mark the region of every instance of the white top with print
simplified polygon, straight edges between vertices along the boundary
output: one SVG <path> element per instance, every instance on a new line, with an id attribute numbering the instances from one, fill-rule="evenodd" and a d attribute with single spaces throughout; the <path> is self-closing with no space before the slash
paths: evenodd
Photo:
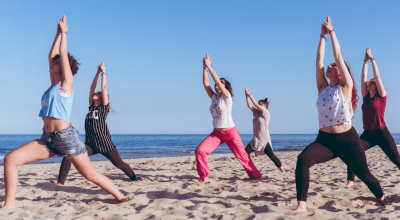
<path id="1" fill-rule="evenodd" d="M 213 127 L 216 128 L 230 128 L 235 126 L 235 125 L 232 118 L 232 98 L 230 94 L 229 94 L 228 98 L 223 95 L 218 99 L 216 94 L 214 94 L 212 98 L 212 103 L 210 107 L 210 111 L 213 118 Z"/>
<path id="2" fill-rule="evenodd" d="M 317 100 L 317 104 L 319 124 L 319 128 L 327 127 L 343 123 L 346 124 L 351 124 L 351 120 L 353 119 L 353 112 L 346 102 L 344 98 L 343 94 L 339 85 L 332 87 L 328 86 L 322 91 Z"/>

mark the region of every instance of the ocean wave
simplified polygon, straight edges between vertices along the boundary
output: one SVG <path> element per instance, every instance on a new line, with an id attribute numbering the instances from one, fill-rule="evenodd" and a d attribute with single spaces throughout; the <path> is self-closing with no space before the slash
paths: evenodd
<path id="1" fill-rule="evenodd" d="M 178 153 L 190 154 L 194 154 L 196 152 L 192 151 L 178 151 Z"/>

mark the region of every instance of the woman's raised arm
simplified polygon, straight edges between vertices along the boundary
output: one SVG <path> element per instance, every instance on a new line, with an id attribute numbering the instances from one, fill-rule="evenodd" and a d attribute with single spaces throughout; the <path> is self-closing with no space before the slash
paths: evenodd
<path id="1" fill-rule="evenodd" d="M 211 100 L 214 94 L 215 94 L 211 87 L 210 88 L 209 82 L 207 68 L 205 64 L 204 58 L 203 60 L 203 84 L 205 89 L 207 93 Z M 210 62 L 211 64 L 211 60 L 210 58 Z"/>
<path id="2" fill-rule="evenodd" d="M 218 86 L 221 89 L 222 93 L 225 97 L 229 97 L 230 95 L 229 91 L 226 89 L 224 84 L 223 84 L 218 76 L 215 72 L 211 67 L 211 62 L 210 55 L 207 53 L 205 58 L 203 60 L 205 65 L 210 72 L 211 75 L 214 81 Z"/>
<path id="3" fill-rule="evenodd" d="M 375 60 L 372 55 L 370 47 L 369 49 L 368 47 L 369 51 L 367 49 L 367 52 L 371 60 L 371 61 L 373 68 L 374 77 L 376 84 L 378 92 L 381 97 L 386 97 L 387 93 L 380 76 L 379 70 Z"/>
<path id="4" fill-rule="evenodd" d="M 367 81 L 368 65 L 368 61 L 370 58 L 368 54 L 368 49 L 370 48 L 367 48 L 366 54 L 365 54 L 363 66 L 362 70 L 361 81 L 361 89 L 363 99 L 364 97 L 364 96 L 368 94 L 367 85 L 368 79 Z"/>
<path id="5" fill-rule="evenodd" d="M 102 101 L 103 105 L 108 105 L 109 102 L 107 89 L 106 86 L 107 82 L 105 70 L 106 70 L 106 67 L 104 65 L 104 60 L 101 65 L 99 67 L 103 73 L 102 76 L 101 88 L 102 92 Z"/>
<path id="6" fill-rule="evenodd" d="M 62 68 L 62 79 L 61 77 L 62 84 L 61 86 L 65 89 L 72 93 L 73 91 L 73 76 L 70 65 L 69 60 L 67 46 L 67 33 L 68 29 L 67 20 L 66 16 L 64 15 L 62 19 L 58 22 L 60 27 L 61 33 L 60 55 L 60 56 Z"/>
<path id="7" fill-rule="evenodd" d="M 340 46 L 332 26 L 331 21 L 329 15 L 326 22 L 325 20 L 324 25 L 331 36 L 332 45 L 334 56 L 335 62 L 338 68 L 340 75 L 340 86 L 347 88 L 351 91 L 353 86 L 353 81 L 341 54 Z"/>
<path id="8" fill-rule="evenodd" d="M 262 112 L 263 110 L 262 108 L 251 94 L 247 87 L 245 88 L 246 98 L 246 99 L 248 107 L 252 110 L 252 111 L 254 114 L 256 110 L 257 111 Z M 251 103 L 251 102 L 254 104 L 255 108 Z M 250 103 L 250 101 L 251 99 L 251 101 Z"/>
<path id="9" fill-rule="evenodd" d="M 328 33 L 323 23 L 321 26 L 321 33 L 317 52 L 316 65 L 316 78 L 317 88 L 319 93 L 328 86 L 328 83 L 325 76 L 324 65 L 323 61 L 324 59 L 325 52 L 326 36 Z"/>
<path id="10" fill-rule="evenodd" d="M 60 32 L 60 28 L 58 23 L 61 19 L 57 21 L 57 28 L 56 35 L 54 39 L 53 43 L 49 52 L 48 58 L 49 64 L 49 68 L 50 68 L 53 62 L 53 58 L 57 55 L 59 54 L 59 49 L 61 37 Z M 55 83 L 55 79 L 50 75 L 51 81 L 51 83 Z"/>
<path id="11" fill-rule="evenodd" d="M 101 64 L 100 64 L 97 69 L 97 71 L 95 76 L 93 80 L 90 88 L 89 99 L 89 105 L 90 107 L 93 102 L 93 97 L 96 91 L 100 75 L 102 71 L 100 67 Z"/>

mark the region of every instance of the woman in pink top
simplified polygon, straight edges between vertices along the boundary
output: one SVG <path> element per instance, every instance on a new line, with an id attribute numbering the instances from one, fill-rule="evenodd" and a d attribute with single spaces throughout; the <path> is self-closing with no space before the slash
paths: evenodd
<path id="1" fill-rule="evenodd" d="M 203 141 L 195 150 L 197 171 L 200 177 L 199 180 L 200 183 L 205 183 L 209 182 L 208 178 L 209 178 L 210 171 L 208 164 L 207 156 L 222 143 L 226 143 L 230 149 L 242 165 L 250 178 L 257 179 L 261 179 L 261 174 L 253 163 L 250 157 L 246 152 L 244 148 L 243 143 L 236 128 L 232 118 L 232 98 L 233 96 L 231 84 L 226 79 L 222 78 L 220 79 L 211 67 L 211 60 L 208 53 L 203 60 L 203 84 L 206 91 L 212 102 L 210 107 L 210 111 L 213 118 L 213 125 L 214 129 L 212 133 L 207 137 Z M 212 89 L 209 84 L 207 69 L 208 69 L 215 83 L 215 93 Z"/>
<path id="2" fill-rule="evenodd" d="M 370 48 L 367 48 L 362 71 L 361 85 L 363 100 L 362 108 L 364 131 L 360 137 L 365 151 L 376 145 L 380 147 L 383 151 L 396 166 L 400 168 L 400 156 L 394 140 L 385 123 L 384 118 L 387 96 L 385 88 L 382 82 L 376 62 L 372 55 Z M 348 181 L 347 186 L 350 187 L 354 185 L 355 176 L 352 170 L 348 166 Z M 367 82 L 368 60 L 370 60 L 373 66 L 374 78 Z"/>

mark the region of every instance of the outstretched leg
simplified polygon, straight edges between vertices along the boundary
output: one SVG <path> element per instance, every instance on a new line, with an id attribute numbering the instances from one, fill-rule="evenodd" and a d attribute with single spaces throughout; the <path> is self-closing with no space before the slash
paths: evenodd
<path id="1" fill-rule="evenodd" d="M 196 165 L 197 171 L 200 177 L 198 182 L 204 183 L 208 182 L 208 177 L 210 173 L 207 156 L 208 155 L 221 144 L 223 143 L 220 138 L 215 135 L 213 131 L 209 136 L 205 138 L 201 144 L 197 147 L 195 151 L 196 159 Z"/>
<path id="2" fill-rule="evenodd" d="M 312 165 L 325 162 L 330 160 L 334 158 L 333 153 L 326 147 L 318 143 L 314 142 L 306 147 L 298 157 L 295 174 L 296 178 L 296 186 L 298 205 L 295 211 L 306 211 L 306 203 L 307 195 L 309 187 L 309 169 Z"/>
<path id="3" fill-rule="evenodd" d="M 122 160 L 119 153 L 117 149 L 116 148 L 108 152 L 101 154 L 104 156 L 112 162 L 112 164 L 121 170 L 133 181 L 136 179 L 136 176 L 132 168 L 126 163 Z"/>
<path id="4" fill-rule="evenodd" d="M 347 179 L 348 181 L 346 186 L 348 187 L 352 187 L 354 184 L 355 179 L 355 175 L 354 173 L 348 165 L 347 168 Z M 374 146 L 368 141 L 363 139 L 361 139 L 361 142 L 363 146 L 364 150 L 365 151 L 366 151 L 372 147 Z"/>
<path id="5" fill-rule="evenodd" d="M 228 146 L 233 153 L 244 168 L 249 177 L 255 179 L 260 179 L 262 176 L 258 169 L 255 166 L 249 155 L 245 151 L 243 143 L 239 134 L 235 127 L 228 130 L 224 131 L 220 133 L 221 137 L 223 140 Z"/>
<path id="6" fill-rule="evenodd" d="M 103 175 L 98 173 L 93 167 L 91 164 L 87 153 L 86 153 L 75 156 L 69 158 L 72 163 L 79 173 L 87 179 L 100 187 L 115 197 L 118 201 L 122 201 L 125 198 L 112 182 L 112 181 Z"/>
<path id="7" fill-rule="evenodd" d="M 18 166 L 22 165 L 29 162 L 33 162 L 43 160 L 54 156 L 54 154 L 48 151 L 44 145 L 44 144 L 37 140 L 35 140 L 21 146 L 5 156 L 4 161 L 4 174 L 5 196 L 5 202 L 2 208 L 3 209 L 11 208 L 15 207 L 15 201 L 19 175 L 18 174 Z"/>
<path id="8" fill-rule="evenodd" d="M 382 135 L 378 140 L 378 144 L 379 146 L 393 163 L 400 169 L 400 156 L 395 142 L 392 136 L 386 127 L 382 131 Z"/>
<path id="9" fill-rule="evenodd" d="M 270 143 L 268 143 L 264 150 L 264 152 L 273 162 L 283 173 L 285 171 L 283 170 L 281 161 L 277 158 L 273 151 L 272 147 L 271 147 Z"/>
<path id="10" fill-rule="evenodd" d="M 63 157 L 63 159 L 61 163 L 58 180 L 57 185 L 63 186 L 65 182 L 71 167 L 71 163 L 68 157 Z M 88 156 L 94 155 L 93 154 L 93 150 L 89 146 L 85 144 L 85 146 L 87 150 Z"/>

